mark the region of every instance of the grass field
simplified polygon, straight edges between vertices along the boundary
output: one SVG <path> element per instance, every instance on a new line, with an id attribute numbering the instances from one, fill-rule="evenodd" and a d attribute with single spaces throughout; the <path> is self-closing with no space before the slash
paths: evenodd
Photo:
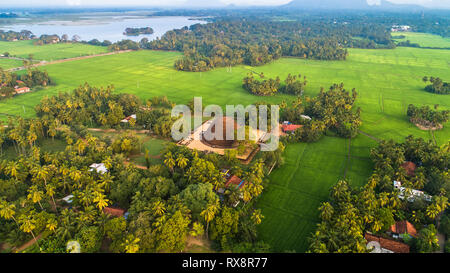
<path id="1" fill-rule="evenodd" d="M 242 80 L 250 70 L 262 72 L 268 77 L 280 76 L 283 80 L 289 73 L 306 75 L 308 82 L 305 95 L 316 95 L 322 87 L 328 88 L 331 84 L 344 82 L 347 89 L 356 88 L 359 94 L 356 105 L 362 108 L 363 132 L 375 138 L 402 141 L 409 134 L 431 140 L 430 133 L 418 129 L 407 120 L 406 111 L 408 104 L 431 105 L 439 104 L 441 109 L 450 109 L 450 96 L 432 94 L 424 91 L 423 75 L 439 77 L 446 81 L 450 81 L 450 50 L 421 49 L 400 47 L 394 50 L 373 50 L 349 49 L 350 55 L 347 61 L 318 61 L 293 58 L 285 58 L 261 67 L 236 66 L 229 73 L 226 68 L 200 73 L 179 72 L 173 69 L 173 63 L 181 54 L 173 52 L 143 51 L 120 54 L 45 66 L 56 85 L 37 92 L 21 95 L 0 103 L 0 112 L 28 117 L 34 116 L 34 107 L 43 96 L 69 91 L 86 82 L 99 86 L 114 84 L 117 92 L 136 94 L 142 99 L 163 95 L 177 103 L 186 103 L 194 96 L 202 96 L 204 104 L 217 104 L 223 106 L 227 104 L 249 104 L 259 101 L 274 103 L 295 99 L 290 96 L 258 97 L 251 95 L 242 88 Z M 317 206 L 327 198 L 330 187 L 344 177 L 354 186 L 364 185 L 373 168 L 369 158 L 370 149 L 377 144 L 373 139 L 365 135 L 361 135 L 351 141 L 333 137 L 325 137 L 317 143 L 308 144 L 304 143 L 289 145 L 286 150 L 286 165 L 270 174 L 270 183 L 257 205 L 265 216 L 259 232 L 262 239 L 270 243 L 275 251 L 295 250 L 299 252 L 306 251 L 308 244 L 306 239 L 313 230 L 317 219 Z M 446 124 L 443 130 L 435 132 L 436 142 L 442 144 L 450 139 L 450 125 Z M 149 147 L 157 149 L 161 144 L 151 141 Z M 3 120 L 7 117 L 0 115 Z"/>
<path id="2" fill-rule="evenodd" d="M 51 140 L 53 139 L 44 139 L 37 143 L 37 144 L 40 148 L 41 152 L 57 152 L 64 151 L 67 145 L 64 141 L 57 139 Z M 11 160 L 16 159 L 18 155 L 15 150 L 13 146 L 9 146 L 8 148 L 3 150 L 3 152 L 0 156 L 0 160 L 7 159 L 7 160 Z"/>
<path id="3" fill-rule="evenodd" d="M 410 40 L 411 43 L 416 43 L 423 47 L 447 48 L 450 48 L 450 39 L 449 37 L 445 37 L 445 38 L 439 35 L 437 35 L 426 33 L 404 32 L 400 32 L 395 34 L 392 36 L 397 36 L 402 35 L 406 37 L 402 39 L 394 39 L 397 41 L 403 41 Z"/>
<path id="4" fill-rule="evenodd" d="M 11 68 L 18 67 L 22 66 L 23 62 L 21 60 L 11 59 L 0 58 L 0 66 L 1 68 L 6 70 Z"/>
<path id="5" fill-rule="evenodd" d="M 33 45 L 33 40 L 28 40 L 26 41 L 20 41 L 12 42 L 0 41 L 0 53 L 2 54 L 6 52 L 9 52 L 11 56 L 23 58 L 28 58 L 29 54 L 33 54 L 33 58 L 36 60 L 42 60 L 49 61 L 76 57 L 90 55 L 98 54 L 108 52 L 108 49 L 105 47 L 89 45 L 77 43 L 73 44 L 69 43 L 52 44 L 39 46 Z"/>

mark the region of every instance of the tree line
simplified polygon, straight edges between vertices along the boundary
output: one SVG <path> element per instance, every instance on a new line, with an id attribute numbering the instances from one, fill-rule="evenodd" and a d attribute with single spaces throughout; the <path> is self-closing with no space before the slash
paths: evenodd
<path id="1" fill-rule="evenodd" d="M 341 137 L 348 138 L 355 138 L 358 134 L 358 130 L 362 123 L 360 115 L 360 108 L 355 109 L 354 104 L 357 97 L 357 93 L 355 89 L 350 92 L 345 89 L 343 83 L 335 84 L 326 92 L 322 87 L 318 96 L 312 98 L 306 96 L 303 100 L 300 96 L 288 106 L 283 109 L 281 115 L 283 119 L 303 126 L 295 131 L 294 134 L 290 134 L 285 137 L 287 141 L 314 142 L 318 141 L 321 137 L 329 131 L 333 132 Z M 306 119 L 301 116 L 308 116 L 312 119 Z"/>
<path id="2" fill-rule="evenodd" d="M 262 73 L 258 74 L 259 77 L 264 80 L 259 81 L 254 78 L 253 72 L 247 75 L 243 80 L 243 86 L 246 90 L 255 95 L 264 96 L 271 96 L 279 92 L 294 95 L 301 96 L 307 83 L 305 75 L 303 78 L 303 82 L 301 74 L 297 75 L 293 75 L 289 74 L 285 80 L 284 85 L 280 83 L 279 76 L 275 79 L 264 79 L 265 75 Z"/>
<path id="3" fill-rule="evenodd" d="M 430 76 L 429 79 L 426 75 L 423 79 L 423 80 L 425 83 L 430 82 L 431 84 L 426 86 L 425 89 L 427 92 L 439 94 L 450 94 L 450 84 L 447 82 L 441 81 L 443 80 L 438 77 L 436 77 Z"/>
<path id="4" fill-rule="evenodd" d="M 437 111 L 438 105 L 435 105 L 435 111 L 428 106 L 418 107 L 410 103 L 407 110 L 407 115 L 412 123 L 421 125 L 427 128 L 434 128 L 442 126 L 449 120 L 450 115 L 450 111 L 446 110 L 441 111 Z"/>

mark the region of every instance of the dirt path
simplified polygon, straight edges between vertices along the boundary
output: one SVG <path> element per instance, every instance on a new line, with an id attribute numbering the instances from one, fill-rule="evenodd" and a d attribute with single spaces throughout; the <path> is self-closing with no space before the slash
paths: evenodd
<path id="1" fill-rule="evenodd" d="M 136 163 L 127 161 L 122 162 L 125 164 L 123 165 L 127 165 L 126 166 L 130 164 L 133 164 L 136 168 L 144 170 L 147 170 L 147 167 L 145 166 L 137 165 Z"/>
<path id="2" fill-rule="evenodd" d="M 31 67 L 36 67 L 48 65 L 61 63 L 79 60 L 88 59 L 97 57 L 113 55 L 118 54 L 125 53 L 133 51 L 134 50 L 120 50 L 122 51 L 117 51 L 92 55 L 78 57 L 63 59 L 48 62 L 44 61 L 42 61 L 36 64 L 31 65 Z M 13 68 L 6 70 L 9 72 L 18 71 L 26 69 L 26 68 L 22 66 L 22 67 Z"/>
<path id="3" fill-rule="evenodd" d="M 110 133 L 121 132 L 115 129 L 108 129 L 92 128 L 88 128 L 89 131 L 96 132 Z M 145 134 L 149 133 L 149 130 L 137 130 L 125 129 L 120 131 L 127 131 L 127 130 L 135 132 L 137 134 Z"/>
<path id="4" fill-rule="evenodd" d="M 12 250 L 17 253 L 18 253 L 22 251 L 35 244 L 36 242 L 33 237 L 33 239 L 32 239 L 21 246 Z M 36 237 L 36 240 L 38 240 L 42 237 L 42 233 L 40 234 Z"/>
<path id="5" fill-rule="evenodd" d="M 369 134 L 362 131 L 358 130 L 358 132 L 378 142 L 381 142 L 381 139 L 375 137 Z"/>

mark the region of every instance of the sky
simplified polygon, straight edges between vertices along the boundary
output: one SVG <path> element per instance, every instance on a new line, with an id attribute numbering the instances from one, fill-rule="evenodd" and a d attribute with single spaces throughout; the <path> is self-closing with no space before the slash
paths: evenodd
<path id="1" fill-rule="evenodd" d="M 182 5 L 187 1 L 193 1 L 191 0 L 16 0 L 12 1 L 8 0 L 0 0 L 0 5 L 10 5 L 12 4 L 16 6 L 173 6 Z M 265 5 L 281 5 L 289 2 L 292 0 L 208 0 L 194 0 L 199 3 L 217 3 L 241 5 L 256 5 L 260 6 Z M 445 7 L 450 8 L 450 0 L 387 0 L 394 3 L 411 4 L 417 4 L 429 7 Z M 381 0 L 368 0 L 369 3 L 375 3 Z"/>

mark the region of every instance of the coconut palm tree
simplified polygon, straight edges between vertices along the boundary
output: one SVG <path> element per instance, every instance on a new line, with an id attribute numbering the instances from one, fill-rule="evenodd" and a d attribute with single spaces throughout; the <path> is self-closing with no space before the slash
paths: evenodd
<path id="1" fill-rule="evenodd" d="M 160 216 L 165 215 L 163 214 L 167 211 L 166 210 L 164 203 L 160 201 L 158 201 L 153 204 L 153 210 L 155 214 Z"/>
<path id="2" fill-rule="evenodd" d="M 34 203 L 38 203 L 42 210 L 44 210 L 44 209 L 40 201 L 43 199 L 44 193 L 38 189 L 37 185 L 32 185 L 28 190 L 28 192 L 27 199 L 31 200 Z"/>
<path id="3" fill-rule="evenodd" d="M 13 219 L 16 224 L 18 225 L 18 223 L 15 217 L 14 218 L 15 212 L 15 208 L 16 208 L 14 204 L 10 204 L 6 201 L 5 200 L 1 200 L 0 203 L 0 217 L 4 218 L 6 220 Z"/>
<path id="4" fill-rule="evenodd" d="M 211 203 L 207 205 L 206 209 L 201 212 L 200 215 L 201 216 L 204 218 L 207 223 L 206 234 L 208 239 L 209 222 L 213 220 L 216 214 L 220 207 L 219 201 L 217 199 L 216 202 Z"/>
<path id="5" fill-rule="evenodd" d="M 171 171 L 173 174 L 173 169 L 176 164 L 172 154 L 171 152 L 167 152 L 165 156 L 164 163 Z"/>
<path id="6" fill-rule="evenodd" d="M 261 214 L 261 210 L 255 210 L 252 215 L 251 218 L 257 225 L 261 224 L 262 220 L 265 217 Z"/>
<path id="7" fill-rule="evenodd" d="M 34 233 L 33 231 L 36 227 L 36 220 L 34 217 L 35 212 L 34 211 L 30 211 L 29 214 L 24 214 L 20 215 L 19 220 L 20 228 L 23 232 L 30 233 L 33 237 L 35 242 L 38 246 L 40 248 Z"/>

